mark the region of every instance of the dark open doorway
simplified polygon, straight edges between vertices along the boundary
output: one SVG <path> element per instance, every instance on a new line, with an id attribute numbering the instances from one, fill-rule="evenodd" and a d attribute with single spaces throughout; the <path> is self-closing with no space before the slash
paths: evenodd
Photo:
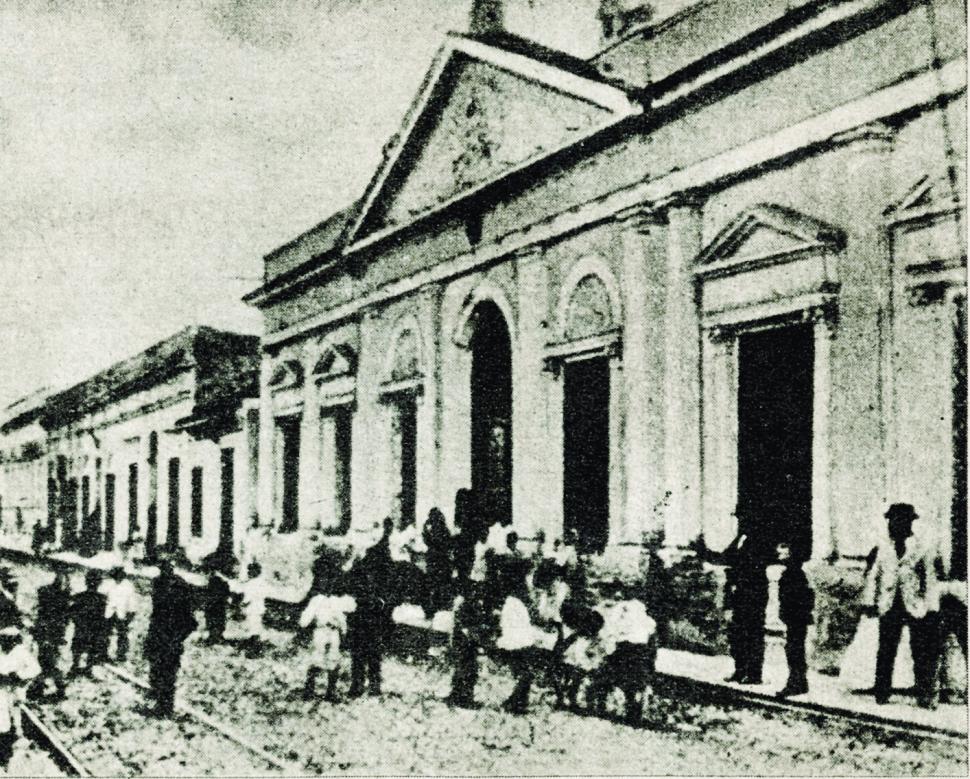
<path id="1" fill-rule="evenodd" d="M 812 326 L 798 325 L 742 335 L 739 341 L 738 431 L 738 503 L 740 530 L 762 544 L 769 554 L 777 543 L 788 542 L 797 559 L 808 559 L 811 551 L 812 451 L 814 338 Z"/>
<path id="2" fill-rule="evenodd" d="M 400 452 L 399 451 L 400 482 L 399 491 L 401 519 L 406 524 L 414 523 L 416 516 L 417 469 L 417 399 L 413 394 L 407 393 L 400 396 L 396 401 L 396 407 Z"/>
<path id="3" fill-rule="evenodd" d="M 564 458 L 563 502 L 564 530 L 575 532 L 579 549 L 602 553 L 608 540 L 609 518 L 609 408 L 610 390 L 609 363 L 606 357 L 567 363 L 564 369 L 564 408 L 563 412 Z"/>
<path id="4" fill-rule="evenodd" d="M 512 375 L 511 342 L 508 326 L 500 309 L 491 301 L 483 301 L 474 308 L 474 334 L 471 341 L 472 358 L 471 381 L 471 467 L 472 487 L 478 499 L 483 518 L 488 522 L 511 521 L 512 466 Z"/>

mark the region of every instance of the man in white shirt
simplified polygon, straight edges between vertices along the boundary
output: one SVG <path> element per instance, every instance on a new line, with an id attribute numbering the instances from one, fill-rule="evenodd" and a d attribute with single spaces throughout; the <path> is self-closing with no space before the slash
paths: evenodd
<path id="1" fill-rule="evenodd" d="M 133 582 L 125 577 L 122 567 L 115 567 L 112 571 L 109 579 L 105 580 L 98 589 L 107 598 L 105 615 L 107 626 L 107 636 L 102 648 L 106 655 L 112 632 L 116 637 L 116 645 L 115 662 L 121 663 L 125 661 L 129 647 L 129 629 L 137 608 L 137 595 Z"/>

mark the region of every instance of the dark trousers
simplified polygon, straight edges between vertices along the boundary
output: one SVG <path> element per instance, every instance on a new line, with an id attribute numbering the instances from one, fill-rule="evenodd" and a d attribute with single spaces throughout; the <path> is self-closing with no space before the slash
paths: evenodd
<path id="1" fill-rule="evenodd" d="M 223 641 L 227 620 L 227 609 L 225 601 L 218 603 L 211 603 L 206 606 L 204 613 L 206 628 L 208 634 L 207 643 L 215 643 Z"/>
<path id="2" fill-rule="evenodd" d="M 181 646 L 177 652 L 168 651 L 149 658 L 149 682 L 151 693 L 156 705 L 156 710 L 163 714 L 171 714 L 174 710 L 174 703 L 176 687 L 176 682 L 181 660 Z"/>
<path id="3" fill-rule="evenodd" d="M 105 659 L 107 659 L 107 649 L 110 642 L 111 635 L 114 634 L 116 638 L 116 647 L 115 660 L 118 662 L 125 662 L 129 648 L 129 629 L 131 622 L 131 617 L 123 619 L 119 617 L 114 617 L 108 620 L 106 637 L 104 643 Z"/>
<path id="4" fill-rule="evenodd" d="M 505 709 L 515 712 L 524 712 L 528 709 L 531 686 L 534 679 L 538 658 L 537 653 L 531 648 L 524 649 L 507 652 L 507 661 L 516 680 L 515 686 L 512 693 L 504 704 Z"/>
<path id="5" fill-rule="evenodd" d="M 887 698 L 891 694 L 893 669 L 903 626 L 908 625 L 910 629 L 910 643 L 917 697 L 920 703 L 929 703 L 934 695 L 936 668 L 939 652 L 938 625 L 939 621 L 938 614 L 932 612 L 922 619 L 915 618 L 908 614 L 897 600 L 892 609 L 879 618 L 879 635 L 874 690 L 877 698 Z"/>
<path id="6" fill-rule="evenodd" d="M 807 667 L 806 654 L 807 624 L 801 623 L 787 625 L 785 651 L 788 668 L 788 679 L 784 687 L 790 689 L 802 689 L 807 690 Z"/>
<path id="7" fill-rule="evenodd" d="M 99 636 L 82 628 L 76 627 L 71 643 L 72 665 L 72 670 L 90 669 L 94 664 L 102 659 L 102 642 Z"/>
<path id="8" fill-rule="evenodd" d="M 458 702 L 469 703 L 474 701 L 474 693 L 479 674 L 478 661 L 478 648 L 476 644 L 464 637 L 456 636 L 452 651 L 454 667 L 452 678 L 450 698 Z"/>
<path id="9" fill-rule="evenodd" d="M 729 645 L 735 668 L 735 674 L 741 679 L 751 681 L 759 681 L 762 675 L 765 647 L 764 629 L 766 604 L 758 601 L 741 605 L 734 610 L 729 629 Z"/>
<path id="10" fill-rule="evenodd" d="M 379 641 L 359 634 L 351 638 L 351 675 L 350 696 L 362 695 L 366 679 L 370 695 L 380 695 L 382 679 L 381 673 L 382 647 Z"/>
<path id="11" fill-rule="evenodd" d="M 14 745 L 17 737 L 15 730 L 11 727 L 9 731 L 0 734 L 0 767 L 7 769 L 13 754 Z"/>
<path id="12" fill-rule="evenodd" d="M 44 639 L 37 642 L 38 653 L 37 657 L 41 672 L 37 679 L 31 687 L 31 694 L 38 696 L 43 694 L 45 680 L 50 678 L 54 681 L 58 694 L 62 695 L 65 689 L 65 682 L 64 677 L 58 665 L 60 659 L 61 641 Z"/>

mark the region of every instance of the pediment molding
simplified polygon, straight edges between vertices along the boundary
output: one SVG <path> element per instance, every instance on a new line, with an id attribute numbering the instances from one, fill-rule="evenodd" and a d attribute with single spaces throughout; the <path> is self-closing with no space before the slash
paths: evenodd
<path id="1" fill-rule="evenodd" d="M 327 344 L 314 366 L 312 373 L 314 380 L 318 382 L 327 381 L 346 376 L 354 376 L 357 370 L 358 360 L 357 352 L 351 345 L 344 342 Z"/>
<path id="2" fill-rule="evenodd" d="M 695 261 L 695 276 L 704 277 L 731 275 L 746 270 L 786 261 L 810 254 L 826 254 L 840 252 L 845 246 L 845 234 L 841 229 L 792 209 L 774 204 L 758 204 L 744 210 L 721 230 L 718 234 L 698 255 Z"/>
<path id="3" fill-rule="evenodd" d="M 623 90 L 599 80 L 572 72 L 501 46 L 452 34 L 440 50 L 405 118 L 402 126 L 385 148 L 383 161 L 366 190 L 359 212 L 346 233 L 347 247 L 369 245 L 425 217 L 473 194 L 535 161 L 642 110 Z M 471 173 L 467 172 L 465 155 L 474 156 L 477 148 L 489 145 L 487 116 L 481 115 L 481 128 L 475 132 L 471 127 L 459 138 L 461 149 L 442 150 L 442 155 L 454 152 L 455 182 L 462 184 L 450 192 L 438 190 L 435 197 L 406 205 L 393 221 L 385 222 L 382 217 L 389 206 L 401 206 L 393 201 L 421 161 L 424 145 L 431 136 L 461 81 L 461 69 L 469 65 L 487 69 L 504 78 L 511 77 L 527 83 L 547 95 L 573 101 L 576 106 L 586 106 L 593 115 L 587 126 L 567 124 L 558 135 L 554 132 L 547 143 L 538 143 L 533 153 L 523 154 L 517 149 L 501 162 Z M 495 160 L 503 154 L 501 150 L 486 149 L 485 157 Z M 513 123 L 524 119 L 513 110 L 506 113 Z M 475 100 L 474 95 L 467 109 L 471 125 Z M 506 144 L 511 135 L 506 131 L 498 135 Z"/>
<path id="4" fill-rule="evenodd" d="M 277 365 L 274 370 L 269 381 L 270 388 L 274 391 L 278 391 L 295 388 L 302 386 L 304 382 L 304 371 L 302 366 L 298 360 L 286 360 Z"/>
<path id="5" fill-rule="evenodd" d="M 898 224 L 931 220 L 940 216 L 957 212 L 962 206 L 957 190 L 947 174 L 940 174 L 935 176 L 923 175 L 915 184 L 911 186 L 900 200 L 886 209 L 884 213 L 889 224 Z"/>

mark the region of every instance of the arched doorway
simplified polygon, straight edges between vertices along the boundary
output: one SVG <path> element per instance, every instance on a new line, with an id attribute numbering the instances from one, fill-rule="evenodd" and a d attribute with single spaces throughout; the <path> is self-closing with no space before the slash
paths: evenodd
<path id="1" fill-rule="evenodd" d="M 489 523 L 511 519 L 512 465 L 512 392 L 511 339 L 505 318 L 498 306 L 490 301 L 481 301 L 473 311 L 474 331 L 470 344 L 472 355 L 471 382 L 471 480 L 484 520 Z"/>

